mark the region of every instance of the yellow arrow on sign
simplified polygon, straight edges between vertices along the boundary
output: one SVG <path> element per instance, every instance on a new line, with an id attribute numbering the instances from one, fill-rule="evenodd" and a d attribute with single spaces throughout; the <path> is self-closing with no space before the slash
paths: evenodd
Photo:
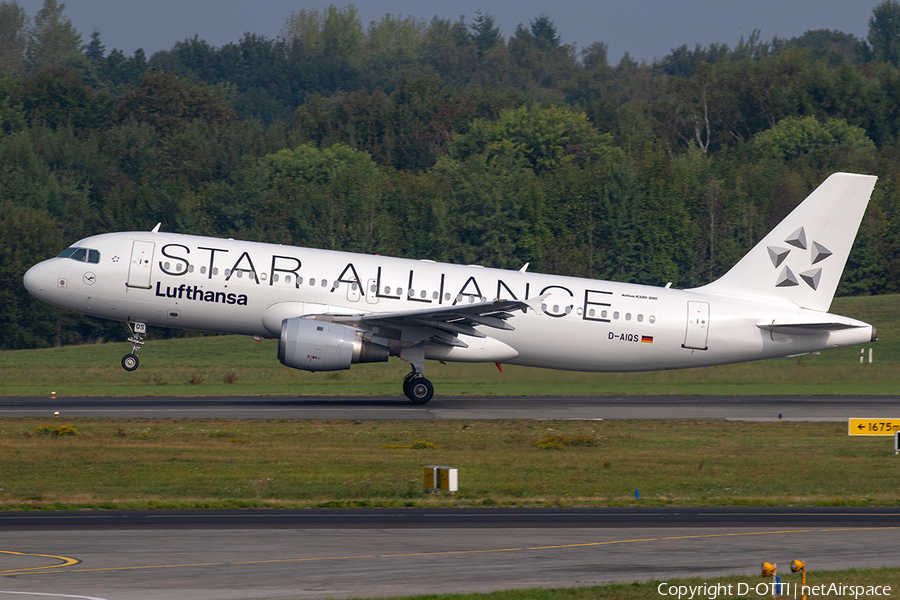
<path id="1" fill-rule="evenodd" d="M 852 436 L 856 435 L 871 436 L 893 436 L 896 431 L 900 430 L 900 419 L 850 418 L 848 421 L 848 435 Z"/>

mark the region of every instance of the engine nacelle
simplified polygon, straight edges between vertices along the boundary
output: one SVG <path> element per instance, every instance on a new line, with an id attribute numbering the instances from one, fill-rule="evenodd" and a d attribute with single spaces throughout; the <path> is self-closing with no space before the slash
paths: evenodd
<path id="1" fill-rule="evenodd" d="M 278 357 L 281 363 L 289 367 L 310 371 L 329 371 L 350 369 L 351 364 L 370 362 L 386 362 L 390 354 L 387 347 L 363 341 L 363 332 L 352 327 L 333 323 L 295 317 L 282 320 L 281 334 L 278 347 Z"/>

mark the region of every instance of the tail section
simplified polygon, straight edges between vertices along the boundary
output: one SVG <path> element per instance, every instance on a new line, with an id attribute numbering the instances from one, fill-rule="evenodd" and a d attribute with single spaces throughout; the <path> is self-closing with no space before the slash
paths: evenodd
<path id="1" fill-rule="evenodd" d="M 759 296 L 790 300 L 800 307 L 827 312 L 830 306 L 877 178 L 873 176 L 844 173 L 835 173 L 829 177 L 731 269 L 721 278 L 697 290 L 715 294 L 744 297 Z"/>

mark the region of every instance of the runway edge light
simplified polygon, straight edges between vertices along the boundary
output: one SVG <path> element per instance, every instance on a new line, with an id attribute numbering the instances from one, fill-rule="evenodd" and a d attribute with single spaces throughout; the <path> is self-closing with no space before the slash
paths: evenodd
<path id="1" fill-rule="evenodd" d="M 779 591 L 779 587 L 777 584 L 777 564 L 767 562 L 763 562 L 761 568 L 761 576 L 764 578 L 772 577 L 772 598 L 775 600 Z"/>
<path id="2" fill-rule="evenodd" d="M 791 563 L 791 571 L 795 573 L 799 571 L 801 574 L 801 580 L 802 600 L 807 600 L 806 587 L 806 576 L 805 561 L 793 560 Z"/>

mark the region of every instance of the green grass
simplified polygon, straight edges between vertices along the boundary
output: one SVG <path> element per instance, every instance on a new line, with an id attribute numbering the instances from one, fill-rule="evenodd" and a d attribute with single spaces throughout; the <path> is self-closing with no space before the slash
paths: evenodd
<path id="1" fill-rule="evenodd" d="M 400 381 L 409 369 L 407 364 L 394 358 L 387 364 L 354 365 L 349 371 L 309 373 L 283 367 L 277 362 L 275 340 L 256 341 L 248 337 L 224 336 L 150 341 L 140 353 L 141 368 L 129 374 L 120 367 L 121 356 L 130 351 L 130 344 L 121 343 L 0 352 L 0 396 L 48 396 L 54 391 L 60 396 L 108 395 L 113 396 L 320 395 L 400 395 Z M 874 348 L 875 364 L 859 366 L 859 348 L 846 348 L 802 357 L 679 371 L 616 374 L 580 373 L 505 366 L 503 375 L 491 364 L 427 364 L 427 373 L 440 395 L 533 395 L 657 394 L 792 395 L 863 394 L 900 394 L 900 296 L 836 299 L 832 311 L 873 323 L 879 330 L 879 342 L 869 345 Z"/>
<path id="2" fill-rule="evenodd" d="M 7 509 L 303 507 L 430 506 L 551 506 L 635 504 L 634 491 L 640 489 L 642 505 L 781 505 L 812 504 L 897 505 L 900 501 L 900 472 L 891 437 L 864 439 L 848 437 L 845 423 L 678 421 L 442 421 L 435 422 L 316 420 L 198 420 L 20 419 L 0 419 L 0 482 L 0 506 Z M 459 468 L 460 491 L 455 495 L 429 495 L 422 490 L 422 467 L 427 464 L 443 464 Z M 538 442 L 546 438 L 594 438 L 593 444 L 541 448 Z M 77 429 L 77 435 L 55 437 L 46 432 L 67 425 Z M 434 448 L 398 448 L 420 440 L 434 444 Z"/>
<path id="3" fill-rule="evenodd" d="M 661 582 L 654 581 L 586 587 L 545 589 L 506 590 L 487 593 L 419 595 L 405 598 L 401 600 L 642 600 L 649 599 L 658 600 L 669 599 L 676 600 L 679 596 L 662 596 L 657 592 Z M 890 595 L 895 595 L 900 587 L 900 568 L 851 569 L 828 571 L 815 571 L 815 565 L 806 565 L 810 570 L 807 574 L 807 586 L 818 586 L 834 584 L 860 586 L 891 586 Z M 683 579 L 667 579 L 665 587 L 676 586 L 710 586 L 718 584 L 730 586 L 733 593 L 713 596 L 718 600 L 728 600 L 734 598 L 770 598 L 771 594 L 756 594 L 755 585 L 768 581 L 758 577 L 737 575 L 733 576 Z M 786 568 L 784 573 L 780 573 L 782 583 L 790 583 L 793 595 L 793 584 L 800 584 L 800 575 L 791 573 Z M 852 593 L 838 595 L 833 592 L 829 595 L 809 595 L 810 600 L 821 598 L 853 598 Z M 750 593 L 739 597 L 736 593 L 742 583 L 748 586 Z M 710 593 L 693 595 L 695 600 L 707 600 L 712 597 Z M 859 598 L 872 598 L 876 596 L 864 594 L 859 594 Z M 690 592 L 682 598 L 686 600 L 690 597 Z"/>

